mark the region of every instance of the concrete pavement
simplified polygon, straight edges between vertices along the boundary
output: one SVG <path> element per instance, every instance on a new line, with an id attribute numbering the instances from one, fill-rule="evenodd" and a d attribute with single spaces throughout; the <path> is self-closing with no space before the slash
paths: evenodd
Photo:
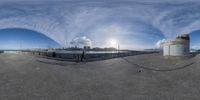
<path id="1" fill-rule="evenodd" d="M 0 100 L 200 100 L 200 86 L 199 88 L 200 81 L 200 77 L 199 56 L 192 58 L 182 60 L 178 59 L 174 59 L 171 61 L 157 54 L 140 55 L 121 58 L 112 59 L 108 60 L 91 62 L 83 63 L 76 63 L 72 62 L 60 61 L 53 60 L 26 55 L 14 54 L 0 54 Z M 134 65 L 135 63 L 139 65 L 155 69 L 170 69 L 174 67 L 181 67 L 192 62 L 194 62 L 190 65 L 179 69 L 168 71 L 159 71 L 146 69 L 136 65 Z"/>

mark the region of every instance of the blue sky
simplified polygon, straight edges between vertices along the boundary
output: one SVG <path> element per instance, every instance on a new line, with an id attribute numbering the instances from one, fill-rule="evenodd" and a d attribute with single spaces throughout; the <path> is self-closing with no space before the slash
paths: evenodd
<path id="1" fill-rule="evenodd" d="M 27 29 L 39 32 L 50 38 L 58 43 L 63 47 L 67 47 L 71 46 L 70 42 L 76 40 L 76 43 L 85 44 L 90 44 L 94 47 L 106 47 L 111 46 L 109 41 L 115 39 L 118 43 L 122 49 L 137 49 L 154 48 L 157 41 L 164 39 L 171 39 L 182 33 L 192 33 L 197 32 L 200 28 L 200 11 L 199 13 L 200 6 L 200 2 L 197 0 L 129 0 L 58 0 L 0 0 L 0 29 L 15 28 L 20 28 Z M 196 39 L 197 42 L 192 43 L 192 47 L 199 48 L 200 45 L 198 45 L 199 40 Z M 199 37 L 199 34 L 194 35 L 193 33 L 194 37 Z"/>
<path id="2" fill-rule="evenodd" d="M 200 30 L 196 31 L 195 31 L 191 33 L 190 34 L 191 41 L 190 44 L 192 49 L 200 49 Z"/>
<path id="3" fill-rule="evenodd" d="M 0 30 L 0 48 L 1 50 L 10 49 L 30 49 L 41 48 L 56 47 L 60 47 L 60 45 L 53 40 L 42 34 L 37 32 L 25 29 L 2 29 L 4 30 Z"/>

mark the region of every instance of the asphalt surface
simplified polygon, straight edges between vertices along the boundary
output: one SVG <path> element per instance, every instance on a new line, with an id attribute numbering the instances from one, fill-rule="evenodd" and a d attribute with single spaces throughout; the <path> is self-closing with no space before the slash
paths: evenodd
<path id="1" fill-rule="evenodd" d="M 91 62 L 83 63 L 78 63 L 62 61 L 58 61 L 26 55 L 14 54 L 0 54 L 0 100 L 200 100 L 200 67 L 199 65 L 200 57 L 198 56 L 192 58 L 182 59 L 170 58 L 165 58 L 158 54 L 150 54 L 133 56 L 121 58 L 117 58 L 108 60 Z"/>

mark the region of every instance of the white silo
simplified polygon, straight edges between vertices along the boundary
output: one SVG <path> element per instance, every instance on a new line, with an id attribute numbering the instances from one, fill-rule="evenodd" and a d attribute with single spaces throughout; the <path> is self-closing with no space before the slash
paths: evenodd
<path id="1" fill-rule="evenodd" d="M 176 39 L 172 40 L 168 40 L 164 42 L 163 47 L 163 55 L 166 56 L 185 56 L 189 55 L 189 50 L 190 52 L 189 48 L 190 48 L 189 44 L 190 38 L 189 39 L 189 34 L 183 34 L 178 36 L 177 35 Z"/>

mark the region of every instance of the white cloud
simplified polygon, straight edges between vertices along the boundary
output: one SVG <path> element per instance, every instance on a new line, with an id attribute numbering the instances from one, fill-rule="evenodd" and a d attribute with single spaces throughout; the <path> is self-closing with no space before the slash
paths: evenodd
<path id="1" fill-rule="evenodd" d="M 158 49 L 162 49 L 163 45 L 163 44 L 166 40 L 167 39 L 163 39 L 158 41 L 157 40 L 156 47 Z"/>
<path id="2" fill-rule="evenodd" d="M 71 45 L 76 46 L 82 46 L 80 47 L 85 46 L 92 46 L 92 41 L 88 38 L 85 36 L 81 36 L 83 37 L 78 37 L 73 39 L 70 43 Z"/>
<path id="3" fill-rule="evenodd" d="M 158 12 L 158 18 L 157 16 L 153 22 L 153 25 L 159 29 L 161 31 L 162 31 L 166 38 L 173 38 L 178 35 L 184 33 L 190 33 L 196 30 L 198 30 L 200 29 L 199 24 L 200 26 L 200 11 L 199 13 L 200 4 L 199 2 L 193 3 L 195 2 L 190 2 L 187 6 L 186 4 L 172 5 L 168 5 L 164 6 L 167 8 L 161 10 L 159 14 Z"/>

